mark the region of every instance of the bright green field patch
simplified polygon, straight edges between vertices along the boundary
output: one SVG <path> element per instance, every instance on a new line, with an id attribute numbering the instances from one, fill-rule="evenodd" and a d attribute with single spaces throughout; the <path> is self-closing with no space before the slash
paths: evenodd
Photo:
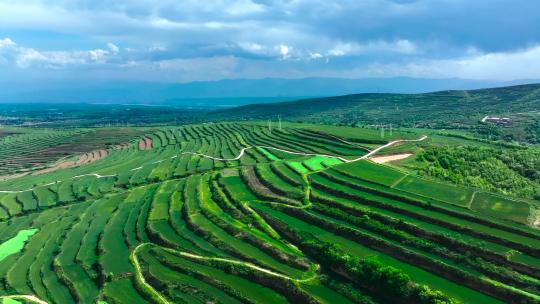
<path id="1" fill-rule="evenodd" d="M 10 298 L 4 298 L 2 302 L 2 304 L 21 304 L 24 303 Z"/>
<path id="2" fill-rule="evenodd" d="M 335 169 L 348 175 L 371 181 L 388 186 L 392 185 L 404 177 L 405 174 L 397 170 L 392 169 L 387 166 L 377 164 L 366 160 L 356 161 L 357 162 L 348 163 L 338 166 Z"/>
<path id="3" fill-rule="evenodd" d="M 342 163 L 342 161 L 336 158 L 331 157 L 319 156 L 314 156 L 305 161 L 304 164 L 305 166 L 314 171 L 324 170 L 327 166 L 330 166 L 340 164 Z"/>
<path id="4" fill-rule="evenodd" d="M 271 153 L 267 150 L 263 148 L 259 147 L 256 148 L 262 153 L 269 159 L 274 161 L 281 160 L 278 157 Z"/>
<path id="5" fill-rule="evenodd" d="M 327 167 L 336 165 L 344 163 L 343 162 L 343 161 L 337 158 L 335 158 L 327 157 L 322 163 Z"/>
<path id="6" fill-rule="evenodd" d="M 527 223 L 527 219 L 530 211 L 530 207 L 527 203 L 519 201 L 508 199 L 504 197 L 484 192 L 478 192 L 475 196 L 472 202 L 471 209 L 485 215 L 506 219 L 525 224 Z"/>
<path id="7" fill-rule="evenodd" d="M 453 204 L 463 206 L 467 206 L 472 198 L 473 190 L 461 187 L 426 180 L 411 176 L 407 176 L 394 187 L 398 189 L 427 197 L 436 199 Z"/>
<path id="8" fill-rule="evenodd" d="M 292 161 L 287 162 L 287 164 L 293 169 L 299 173 L 304 174 L 309 172 L 309 170 L 300 162 Z"/>
<path id="9" fill-rule="evenodd" d="M 15 253 L 19 252 L 23 249 L 25 244 L 28 239 L 38 231 L 38 229 L 29 229 L 25 230 L 20 230 L 16 236 L 1 244 L 0 245 L 0 261 L 1 261 L 8 256 Z"/>
<path id="10" fill-rule="evenodd" d="M 317 155 L 309 158 L 303 162 L 297 161 L 288 161 L 286 162 L 288 166 L 301 174 L 305 174 L 311 171 L 319 171 L 324 169 L 327 167 L 337 165 L 342 163 L 342 161 L 336 158 Z"/>
<path id="11" fill-rule="evenodd" d="M 311 158 L 310 158 L 304 162 L 304 165 L 313 171 L 316 171 L 324 169 L 324 167 L 322 164 L 322 163 L 326 158 L 322 156 L 315 156 Z"/>

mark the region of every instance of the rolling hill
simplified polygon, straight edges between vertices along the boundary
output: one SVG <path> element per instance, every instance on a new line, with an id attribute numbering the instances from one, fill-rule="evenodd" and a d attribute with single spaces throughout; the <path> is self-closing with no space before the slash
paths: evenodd
<path id="1" fill-rule="evenodd" d="M 300 121 L 350 125 L 363 124 L 393 124 L 401 126 L 431 127 L 436 128 L 461 127 L 473 125 L 487 115 L 513 115 L 530 112 L 536 112 L 540 110 L 540 84 L 533 84 L 507 87 L 475 90 L 457 90 L 418 94 L 375 94 L 371 93 L 347 95 L 334 97 L 298 100 L 299 101 L 250 105 L 214 112 L 209 117 L 235 119 L 276 119 L 280 114 L 284 119 Z"/>

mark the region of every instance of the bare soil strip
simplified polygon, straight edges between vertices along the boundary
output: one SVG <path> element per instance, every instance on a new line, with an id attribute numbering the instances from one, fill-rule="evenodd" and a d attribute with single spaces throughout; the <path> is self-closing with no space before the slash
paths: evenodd
<path id="1" fill-rule="evenodd" d="M 8 180 L 13 179 L 24 176 L 30 173 L 28 172 L 23 172 L 21 173 L 16 173 L 16 174 L 0 176 L 0 182 Z"/>
<path id="2" fill-rule="evenodd" d="M 401 160 L 409 157 L 413 155 L 414 154 L 408 153 L 402 153 L 404 154 L 399 154 L 380 156 L 370 158 L 370 160 L 376 163 L 381 164 L 386 163 L 392 161 Z"/>
<path id="3" fill-rule="evenodd" d="M 131 147 L 131 143 L 123 143 L 121 144 L 117 144 L 112 146 L 111 148 L 115 150 L 119 150 L 126 149 L 130 147 Z"/>
<path id="4" fill-rule="evenodd" d="M 38 175 L 52 172 L 61 169 L 69 168 L 78 166 L 94 162 L 103 158 L 109 154 L 106 150 L 102 149 L 103 150 L 99 150 L 82 154 L 77 161 L 64 161 L 56 164 L 50 167 L 33 172 L 32 175 Z"/>
<path id="5" fill-rule="evenodd" d="M 147 137 L 144 137 L 139 140 L 139 150 L 150 150 L 153 148 L 153 144 L 152 139 L 151 139 Z"/>
<path id="6" fill-rule="evenodd" d="M 139 142 L 138 147 L 139 145 L 139 150 L 146 150 L 146 141 L 144 139 L 140 139 Z"/>

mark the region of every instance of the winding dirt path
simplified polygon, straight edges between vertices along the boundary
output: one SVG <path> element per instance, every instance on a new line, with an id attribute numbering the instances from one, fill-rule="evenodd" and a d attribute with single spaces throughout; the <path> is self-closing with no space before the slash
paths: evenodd
<path id="1" fill-rule="evenodd" d="M 148 290 L 149 291 L 161 301 L 161 303 L 168 304 L 172 304 L 154 288 L 147 282 L 142 273 L 141 267 L 137 256 L 138 251 L 142 249 L 144 247 L 148 245 L 155 245 L 151 243 L 141 243 L 143 244 L 138 245 L 132 252 L 130 256 L 131 260 L 133 263 L 135 267 L 136 275 L 138 281 L 145 286 Z"/>
<path id="2" fill-rule="evenodd" d="M 194 155 L 204 157 L 215 160 L 222 161 L 232 161 L 239 160 L 245 153 L 246 149 L 258 148 L 262 148 L 280 151 L 290 154 L 306 156 L 320 156 L 324 157 L 335 158 L 343 161 L 348 163 L 357 161 L 368 158 L 377 153 L 381 150 L 389 147 L 396 144 L 407 142 L 417 142 L 425 140 L 428 137 L 425 135 L 420 138 L 411 140 L 395 140 L 388 143 L 377 148 L 362 156 L 352 160 L 349 160 L 341 156 L 331 155 L 326 154 L 308 153 L 300 152 L 289 150 L 268 146 L 251 146 L 242 148 L 239 153 L 236 157 L 227 159 L 225 158 L 220 158 L 200 153 L 192 152 L 184 152 L 179 154 L 183 155 L 187 154 Z"/>
<path id="3" fill-rule="evenodd" d="M 101 178 L 112 177 L 117 176 L 115 175 L 101 175 L 97 173 L 88 173 L 90 174 L 85 174 L 74 176 L 71 178 L 74 179 L 79 178 L 87 176 L 91 176 L 95 177 L 99 179 Z"/>
<path id="4" fill-rule="evenodd" d="M 356 159 L 354 159 L 347 162 L 353 162 L 368 158 L 375 154 L 381 150 L 387 148 L 391 146 L 399 143 L 410 142 L 419 142 L 424 140 L 428 138 L 425 134 L 424 136 L 420 137 L 422 138 L 411 140 L 395 140 L 388 143 L 379 147 L 364 155 Z"/>
<path id="5" fill-rule="evenodd" d="M 36 189 L 36 188 L 49 186 L 62 182 L 60 179 L 59 181 L 51 182 L 46 184 L 35 186 L 35 187 L 23 190 L 0 190 L 0 193 L 20 193 L 32 191 Z M 100 178 L 113 177 L 117 175 L 101 175 L 97 173 L 90 173 L 88 174 L 84 174 L 71 177 L 70 179 L 75 179 L 88 176 L 94 177 L 100 179 Z"/>
<path id="6" fill-rule="evenodd" d="M 239 160 L 244 155 L 246 150 L 259 147 L 283 152 L 296 155 L 309 156 L 320 156 L 324 157 L 335 158 L 347 163 L 355 162 L 360 160 L 367 159 L 381 150 L 396 144 L 406 142 L 417 142 L 425 140 L 428 137 L 425 135 L 420 138 L 412 140 L 398 140 L 392 141 L 375 149 L 364 155 L 355 159 L 349 160 L 341 156 L 330 155 L 326 154 L 307 153 L 288 150 L 269 146 L 251 146 L 242 148 L 237 156 L 229 159 L 216 157 L 200 153 L 192 152 L 183 152 L 169 158 L 173 159 L 179 156 L 177 155 L 195 155 L 221 161 L 232 161 Z M 39 185 L 29 189 L 23 190 L 0 190 L 0 193 L 19 193 L 31 191 L 37 188 L 52 185 L 63 181 L 56 181 L 43 185 Z M 117 176 L 117 174 L 109 175 L 101 175 L 97 173 L 90 173 L 76 176 L 69 178 L 72 179 L 79 178 L 85 176 L 93 176 L 97 178 L 112 177 Z M 144 165 L 136 168 L 130 169 L 130 171 L 134 171 L 142 169 Z M 150 164 L 158 164 L 164 160 L 157 160 Z"/>
<path id="7" fill-rule="evenodd" d="M 23 190 L 0 190 L 0 193 L 21 193 L 35 190 L 36 188 L 50 186 L 60 182 L 62 181 L 54 181 L 56 182 L 52 182 L 45 184 L 33 187 L 34 188 L 31 188 Z"/>
<path id="8" fill-rule="evenodd" d="M 48 302 L 44 301 L 33 295 L 10 295 L 6 296 L 0 296 L 0 300 L 5 299 L 11 299 L 15 300 L 19 299 L 29 301 L 34 303 L 43 304 L 48 304 Z"/>
<path id="9" fill-rule="evenodd" d="M 134 248 L 130 256 L 135 268 L 137 279 L 164 304 L 172 304 L 152 286 L 147 282 L 143 275 L 138 257 L 137 255 L 140 250 L 146 246 L 155 246 L 168 252 L 186 257 L 187 258 L 211 261 L 217 261 L 231 264 L 244 266 L 271 276 L 277 277 L 289 280 L 299 283 L 305 283 L 314 280 L 318 276 L 316 272 L 310 277 L 303 279 L 292 278 L 292 277 L 261 267 L 251 263 L 233 259 L 214 257 L 208 257 L 190 253 L 188 252 L 176 250 L 169 248 L 160 246 L 153 243 L 143 243 Z M 317 271 L 321 266 L 317 265 Z"/>

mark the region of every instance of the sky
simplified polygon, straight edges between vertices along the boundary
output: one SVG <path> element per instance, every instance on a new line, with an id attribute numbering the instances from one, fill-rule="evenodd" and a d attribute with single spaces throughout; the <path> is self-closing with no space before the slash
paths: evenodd
<path id="1" fill-rule="evenodd" d="M 113 1 L 95 0 L 0 0 L 0 82 L 79 81 L 129 81 L 174 82 L 246 78 L 267 78 L 339 77 L 350 78 L 387 77 L 452 78 L 510 80 L 521 79 L 540 79 L 540 0 L 350 0 L 163 0 L 117 0 Z"/>

